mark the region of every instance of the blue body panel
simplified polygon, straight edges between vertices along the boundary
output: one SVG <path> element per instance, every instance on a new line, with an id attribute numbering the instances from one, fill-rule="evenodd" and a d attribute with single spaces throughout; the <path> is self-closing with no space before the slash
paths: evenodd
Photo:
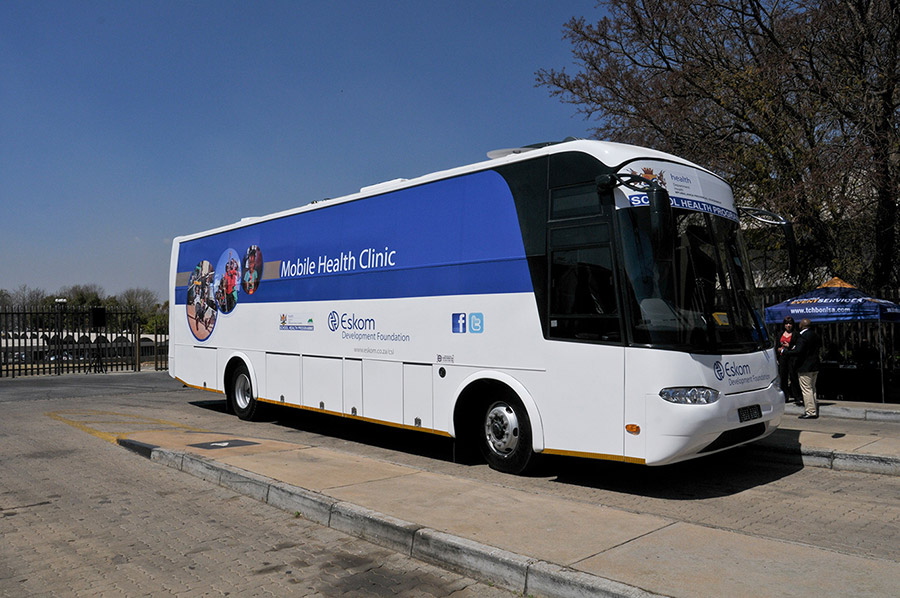
<path id="1" fill-rule="evenodd" d="M 258 281 L 250 294 L 246 285 L 234 291 L 236 303 L 341 300 L 525 292 L 533 292 L 514 201 L 506 181 L 494 171 L 483 171 L 372 197 L 336 204 L 245 226 L 181 243 L 177 264 L 179 273 L 193 272 L 205 260 L 215 271 L 215 288 L 219 288 L 226 264 L 233 256 L 239 265 L 239 280 L 255 269 Z M 176 287 L 176 303 L 185 305 L 190 284 Z M 257 248 L 256 268 L 250 267 L 248 259 L 250 248 Z"/>

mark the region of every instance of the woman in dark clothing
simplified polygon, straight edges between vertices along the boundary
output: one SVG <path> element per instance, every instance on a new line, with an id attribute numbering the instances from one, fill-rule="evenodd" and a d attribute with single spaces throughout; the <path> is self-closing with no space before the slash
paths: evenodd
<path id="1" fill-rule="evenodd" d="M 786 402 L 794 402 L 799 404 L 801 400 L 799 382 L 794 362 L 794 357 L 784 350 L 794 348 L 799 334 L 796 330 L 795 322 L 791 316 L 786 316 L 783 321 L 783 331 L 776 347 L 781 387 L 785 395 Z"/>

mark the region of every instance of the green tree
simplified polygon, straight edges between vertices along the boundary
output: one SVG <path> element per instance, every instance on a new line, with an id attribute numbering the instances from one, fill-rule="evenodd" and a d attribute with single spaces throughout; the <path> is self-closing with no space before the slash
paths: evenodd
<path id="1" fill-rule="evenodd" d="M 801 248 L 801 268 L 811 280 L 834 274 L 874 287 L 897 281 L 897 198 L 900 188 L 900 0 L 828 0 L 818 3 L 773 0 L 673 1 L 651 0 L 610 0 L 604 3 L 610 15 L 593 24 L 576 17 L 567 22 L 564 35 L 572 44 L 578 71 L 540 70 L 536 81 L 598 123 L 595 132 L 598 137 L 650 146 L 680 155 L 716 170 L 732 182 L 740 202 L 779 211 L 795 221 Z"/>
<path id="2" fill-rule="evenodd" d="M 167 301 L 160 305 L 156 305 L 154 309 L 149 315 L 143 329 L 145 332 L 153 334 L 167 334 L 169 323 L 169 302 Z"/>

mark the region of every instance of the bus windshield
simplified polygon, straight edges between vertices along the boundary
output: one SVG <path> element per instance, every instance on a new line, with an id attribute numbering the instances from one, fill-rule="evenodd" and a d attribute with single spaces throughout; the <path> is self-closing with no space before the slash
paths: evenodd
<path id="1" fill-rule="evenodd" d="M 650 209 L 633 208 L 618 210 L 625 280 L 625 296 L 630 308 L 631 337 L 634 343 L 701 353 L 738 353 L 766 348 L 768 341 L 764 326 L 752 304 L 753 284 L 744 247 L 735 221 L 703 212 L 673 208 L 675 227 L 674 252 L 671 260 L 655 255 L 650 239 Z"/>

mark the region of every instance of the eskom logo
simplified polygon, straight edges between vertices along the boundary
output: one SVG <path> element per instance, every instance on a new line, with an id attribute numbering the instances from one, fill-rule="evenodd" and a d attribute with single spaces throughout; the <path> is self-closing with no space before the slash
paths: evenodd
<path id="1" fill-rule="evenodd" d="M 720 361 L 716 361 L 714 365 L 714 373 L 717 379 L 720 381 L 724 380 L 725 372 L 722 364 Z"/>
<path id="2" fill-rule="evenodd" d="M 714 365 L 714 373 L 717 379 L 721 382 L 726 376 L 729 378 L 734 378 L 752 376 L 752 369 L 750 365 L 746 364 L 741 364 L 730 362 L 725 362 L 724 365 L 718 360 Z"/>
<path id="3" fill-rule="evenodd" d="M 346 314 L 348 313 L 338 314 L 335 310 L 329 313 L 327 321 L 328 327 L 332 332 L 336 332 L 339 328 L 343 330 L 364 331 L 374 331 L 376 328 L 376 322 L 374 318 L 359 318 L 354 314 Z"/>

